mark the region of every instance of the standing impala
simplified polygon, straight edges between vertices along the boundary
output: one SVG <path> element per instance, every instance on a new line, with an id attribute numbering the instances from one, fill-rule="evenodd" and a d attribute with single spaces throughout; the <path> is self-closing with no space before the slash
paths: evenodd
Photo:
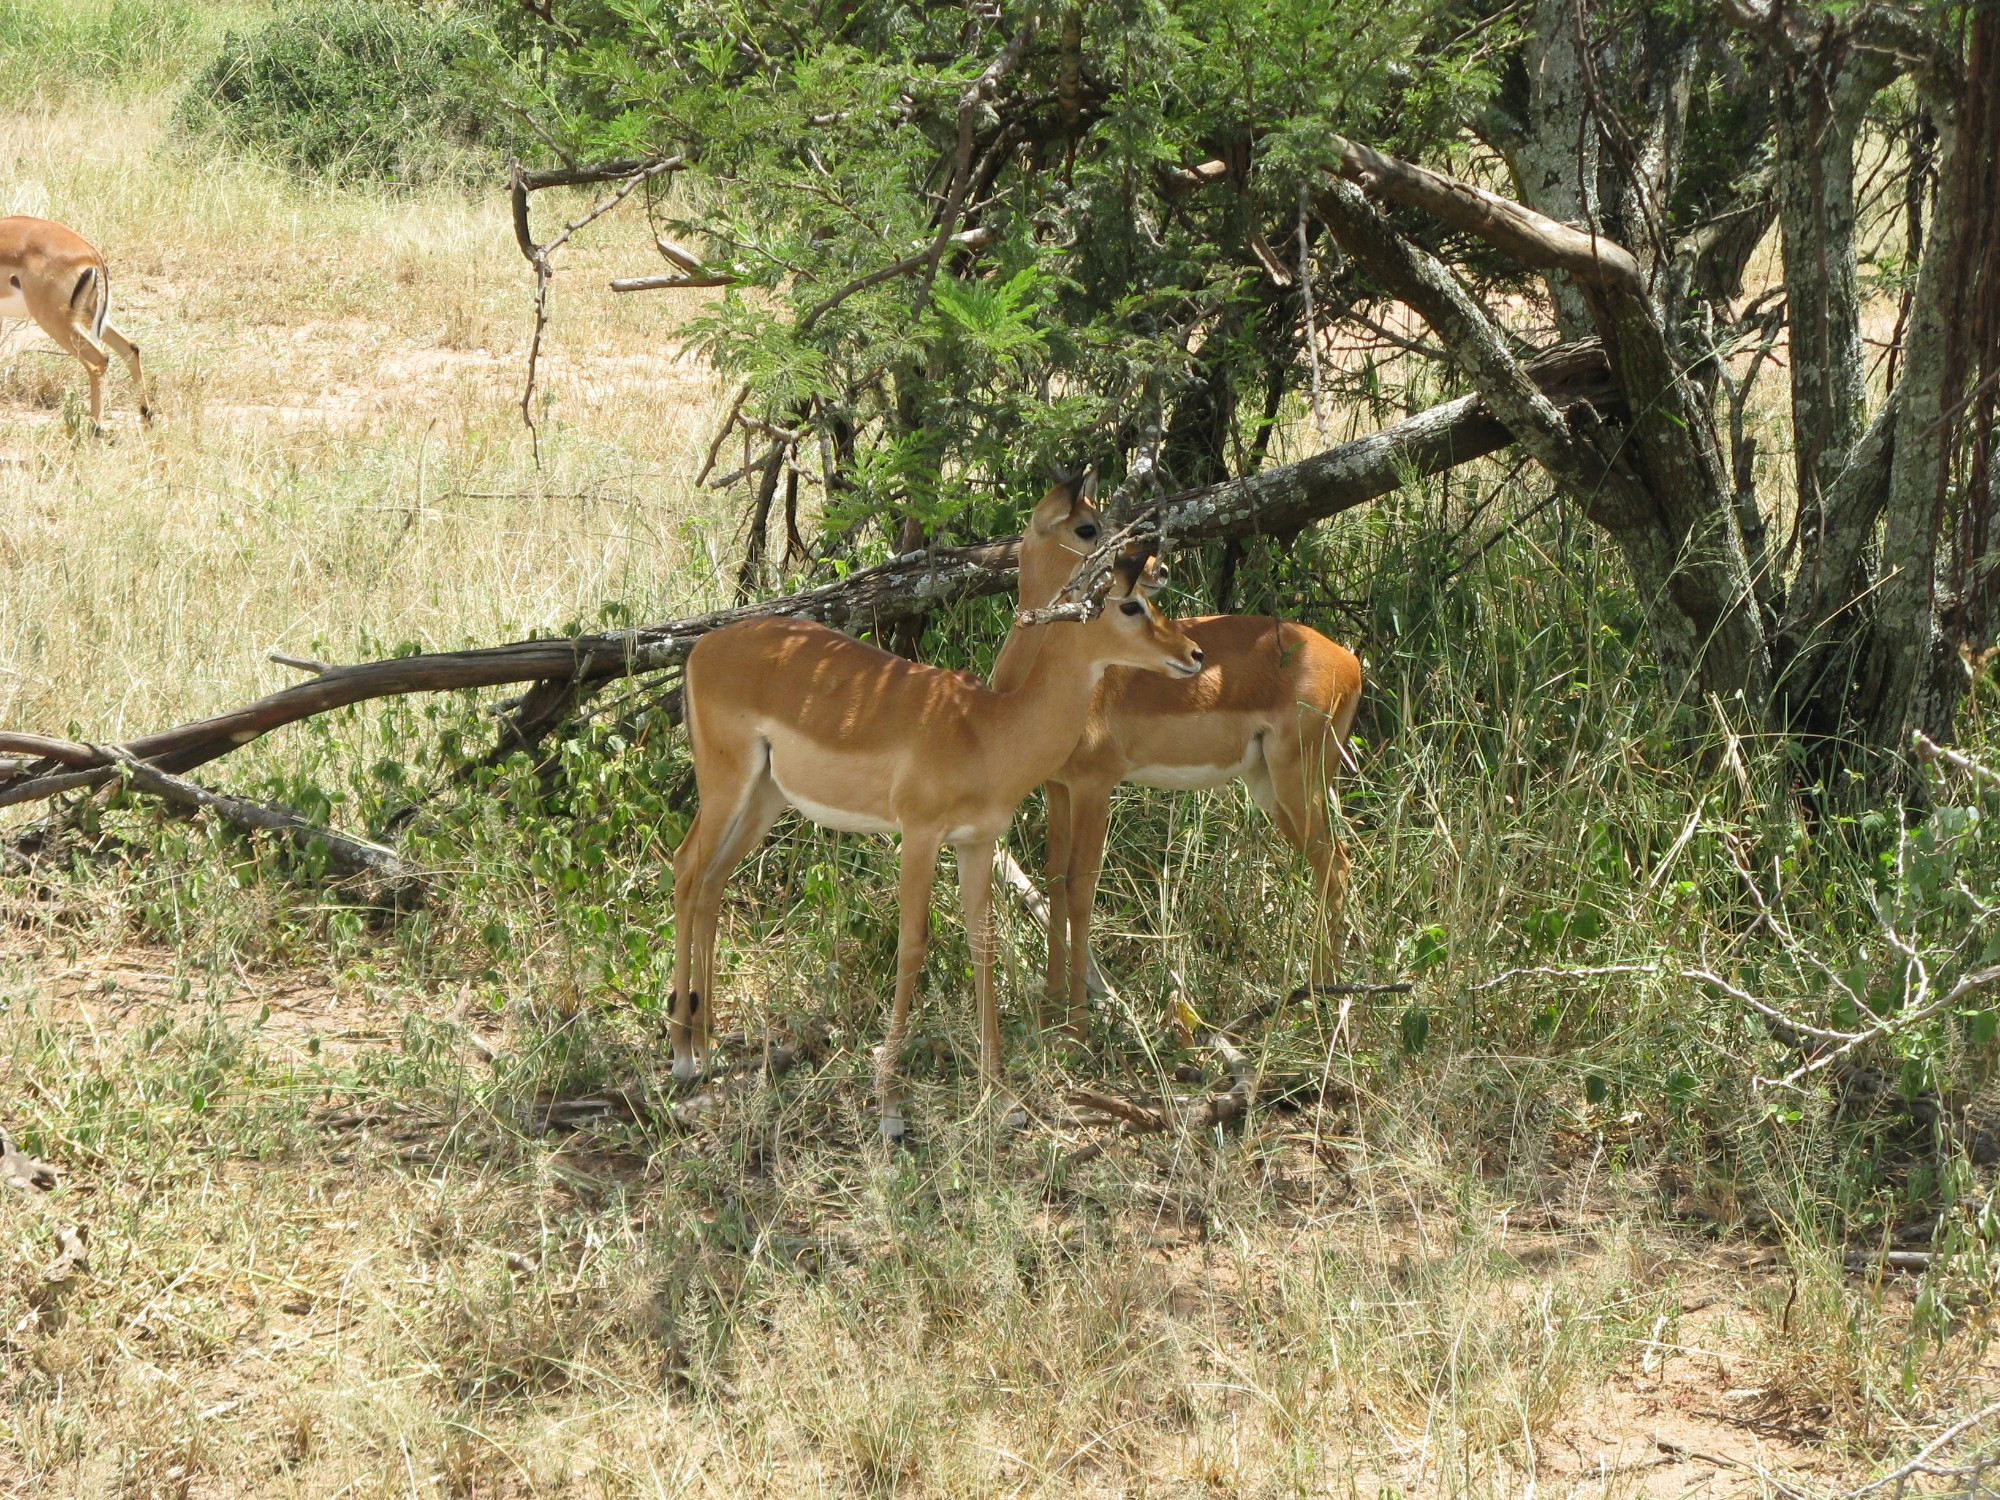
<path id="1" fill-rule="evenodd" d="M 1049 913 L 1048 995 L 1056 1005 L 1067 1004 L 1070 1031 L 1083 1035 L 1090 913 L 1100 872 L 1113 789 L 1121 780 L 1166 789 L 1207 789 L 1241 778 L 1287 841 L 1304 854 L 1313 868 L 1324 915 L 1310 978 L 1321 982 L 1335 971 L 1345 946 L 1341 912 L 1349 857 L 1330 827 L 1327 782 L 1353 724 L 1363 680 L 1355 654 L 1310 628 L 1265 617 L 1223 616 L 1182 618 L 1178 624 L 1201 649 L 1210 669 L 1196 682 L 1119 672 L 1106 676 L 1083 736 L 1047 785 Z M 1103 529 L 1087 483 L 1062 481 L 1051 488 L 1036 507 L 1021 543 L 1019 597 L 1024 609 L 1045 604 Z M 1049 632 L 1043 626 L 1013 631 L 993 666 L 992 683 L 1004 692 L 1034 671 Z"/>
<path id="2" fill-rule="evenodd" d="M 1066 619 L 1037 626 L 1042 648 L 1009 689 L 996 690 L 972 675 L 913 663 L 816 623 L 788 617 L 755 620 L 705 634 L 688 657 L 683 696 L 699 796 L 698 812 L 675 856 L 675 961 L 670 1034 L 676 1079 L 689 1082 L 706 1067 L 712 1016 L 717 915 L 727 878 L 788 806 L 832 830 L 901 834 L 898 961 L 890 1021 L 875 1073 L 883 1136 L 895 1142 L 905 1133 L 896 1074 L 911 998 L 927 951 L 929 902 L 938 852 L 947 841 L 956 847 L 964 920 L 973 957 L 982 1073 L 996 1099 L 1006 1100 L 993 986 L 994 946 L 990 906 L 996 844 L 1023 798 L 1065 763 L 1085 726 L 1094 692 L 1107 667 L 1124 666 L 1192 678 L 1202 671 L 1203 652 L 1146 597 L 1154 563 L 1149 552 L 1114 556 L 1102 547 L 1075 572 Z"/>
<path id="3" fill-rule="evenodd" d="M 54 341 L 84 364 L 89 376 L 91 416 L 94 430 L 102 436 L 102 381 L 110 361 L 105 345 L 122 357 L 137 388 L 140 416 L 150 423 L 151 416 L 137 347 L 109 323 L 110 291 L 104 260 L 86 240 L 62 225 L 30 216 L 0 217 L 0 318 L 31 319 Z"/>

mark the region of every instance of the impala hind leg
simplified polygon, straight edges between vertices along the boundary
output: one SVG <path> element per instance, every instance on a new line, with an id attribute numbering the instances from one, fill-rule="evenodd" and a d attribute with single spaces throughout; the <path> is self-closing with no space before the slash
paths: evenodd
<path id="1" fill-rule="evenodd" d="M 44 316 L 37 310 L 34 320 L 50 338 L 84 365 L 89 377 L 90 409 L 93 434 L 100 437 L 104 435 L 102 423 L 102 394 L 103 380 L 110 364 L 110 356 L 85 333 L 61 317 Z"/>
<path id="2" fill-rule="evenodd" d="M 144 423 L 150 424 L 153 416 L 137 345 L 130 341 L 107 321 L 103 328 L 103 338 L 106 345 L 124 361 L 135 387 L 140 415 Z"/>
<path id="3" fill-rule="evenodd" d="M 886 1037 L 876 1061 L 876 1085 L 882 1139 L 892 1144 L 900 1142 L 906 1133 L 897 1068 L 906 1035 L 911 1000 L 927 954 L 930 900 L 935 880 L 935 866 L 941 842 L 937 837 L 917 835 L 906 830 L 902 841 L 898 891 L 899 931 L 896 978 Z M 986 858 L 990 881 L 992 852 L 989 847 Z"/>
<path id="4" fill-rule="evenodd" d="M 1069 939 L 1066 985 L 1068 1000 L 1068 1031 L 1078 1041 L 1087 1040 L 1087 991 L 1086 976 L 1092 909 L 1100 875 L 1108 829 L 1111 794 L 1110 788 L 1070 788 L 1070 858 L 1064 891 Z"/>
<path id="5" fill-rule="evenodd" d="M 705 1069 L 712 1031 L 715 954 L 720 903 L 733 867 L 763 838 L 787 804 L 762 763 L 752 763 L 719 776 L 712 770 L 700 792 L 702 800 L 694 821 L 675 854 L 675 969 L 669 1033 L 675 1079 L 684 1084 L 697 1080 Z"/>
<path id="6" fill-rule="evenodd" d="M 976 1010 L 980 1044 L 980 1064 L 984 1085 L 1008 1125 L 1018 1128 L 1026 1125 L 1026 1115 L 1006 1083 L 994 981 L 995 951 L 992 899 L 995 848 L 990 840 L 957 844 L 962 913 L 973 961 Z"/>
<path id="7" fill-rule="evenodd" d="M 1270 801 L 1258 795 L 1284 838 L 1306 858 L 1313 871 L 1320 916 L 1309 977 L 1311 984 L 1327 984 L 1337 978 L 1344 955 L 1346 932 L 1344 905 L 1350 858 L 1344 843 L 1334 835 L 1330 815 L 1329 756 L 1336 752 L 1331 740 L 1331 727 L 1321 720 L 1316 734 L 1305 730 L 1282 741 L 1267 736 L 1263 744 L 1264 779 Z M 1253 793 L 1264 791 L 1253 780 Z"/>

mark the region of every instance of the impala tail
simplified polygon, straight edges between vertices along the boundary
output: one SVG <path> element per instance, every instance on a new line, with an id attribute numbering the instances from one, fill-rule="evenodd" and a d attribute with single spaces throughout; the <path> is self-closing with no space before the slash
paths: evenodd
<path id="1" fill-rule="evenodd" d="M 95 311 L 91 326 L 92 339 L 101 344 L 108 317 L 110 297 L 108 277 L 102 268 L 90 265 L 82 271 L 69 300 L 72 311 L 81 311 L 86 302 L 86 297 L 95 295 Z"/>

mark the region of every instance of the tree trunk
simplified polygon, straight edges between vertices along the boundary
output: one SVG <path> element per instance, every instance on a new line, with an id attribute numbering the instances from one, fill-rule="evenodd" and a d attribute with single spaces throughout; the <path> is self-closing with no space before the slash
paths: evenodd
<path id="1" fill-rule="evenodd" d="M 1792 60 L 1774 92 L 1776 165 L 1774 188 L 1783 243 L 1783 282 L 1788 305 L 1795 478 L 1803 547 L 1809 553 L 1827 522 L 1821 509 L 1867 423 L 1866 371 L 1861 331 L 1861 300 L 1855 242 L 1854 147 L 1864 109 L 1892 76 L 1891 60 L 1853 49 L 1837 36 Z"/>
<path id="2" fill-rule="evenodd" d="M 1936 205 L 1907 324 L 1892 461 L 1887 478 L 1879 583 L 1875 590 L 1875 619 L 1855 707 L 1872 744 L 1897 753 L 1908 748 L 1914 730 L 1945 741 L 1962 687 L 1962 675 L 1939 619 L 1949 602 L 1941 593 L 1940 546 L 1949 458 L 1944 411 L 1963 394 L 1947 387 L 1948 310 L 1953 292 L 1951 271 L 1965 211 L 1958 195 L 1957 152 L 1980 147 L 1957 130 L 1956 111 L 1948 105 L 1937 110 L 1942 168 Z"/>
<path id="3" fill-rule="evenodd" d="M 1578 228 L 1593 228 L 1599 220 L 1596 192 L 1599 161 L 1599 135 L 1590 114 L 1581 55 L 1582 13 L 1575 0 L 1537 0 L 1528 59 L 1529 95 L 1523 130 L 1509 163 L 1523 201 L 1545 216 Z M 1557 271 L 1546 276 L 1558 329 L 1565 340 L 1591 337 L 1596 331 L 1582 294 L 1568 273 Z"/>

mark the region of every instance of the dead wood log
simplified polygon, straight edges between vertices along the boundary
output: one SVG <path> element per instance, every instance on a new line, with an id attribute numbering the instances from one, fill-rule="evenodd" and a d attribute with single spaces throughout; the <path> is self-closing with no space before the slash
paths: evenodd
<path id="1" fill-rule="evenodd" d="M 0 1126 L 0 1183 L 25 1191 L 50 1191 L 58 1184 L 61 1174 L 57 1167 L 24 1154 L 4 1126 Z"/>
<path id="2" fill-rule="evenodd" d="M 1210 1034 L 1206 1044 L 1219 1055 L 1231 1079 L 1229 1088 L 1175 1108 L 1151 1105 L 1089 1089 L 1071 1089 L 1065 1093 L 1066 1102 L 1108 1117 L 1093 1123 L 1120 1124 L 1131 1134 L 1162 1133 L 1177 1123 L 1190 1133 L 1197 1134 L 1244 1119 L 1253 1107 L 1256 1077 L 1253 1063 L 1220 1032 Z M 1070 1153 L 1063 1164 L 1073 1166 L 1094 1158 L 1103 1148 L 1093 1141 Z"/>
<path id="3" fill-rule="evenodd" d="M 317 841 L 324 848 L 328 865 L 343 876 L 368 878 L 379 884 L 382 895 L 404 895 L 417 888 L 416 874 L 390 849 L 314 823 L 288 808 L 216 792 L 137 759 L 121 746 L 103 747 L 42 737 L 0 733 L 0 750 L 36 750 L 66 765 L 105 768 L 107 776 L 122 770 L 132 787 L 189 814 L 207 811 L 242 833 L 276 833 L 304 849 Z"/>
<path id="4" fill-rule="evenodd" d="M 127 740 L 111 755 L 104 748 L 43 739 L 0 764 L 0 809 L 111 780 L 120 757 L 174 776 L 215 760 L 289 723 L 371 699 L 423 692 L 459 691 L 522 683 L 580 684 L 678 667 L 701 634 L 738 621 L 776 615 L 807 617 L 841 629 L 876 633 L 944 605 L 1005 591 L 1013 586 L 1018 538 L 1008 537 L 964 547 L 942 547 L 911 553 L 798 594 L 653 626 L 338 666 L 221 715 Z M 1392 492 L 1414 477 L 1437 473 L 1498 451 L 1513 441 L 1510 432 L 1475 398 L 1468 395 L 1293 464 L 1185 492 L 1160 503 L 1161 528 L 1176 543 L 1201 543 L 1258 534 L 1284 535 Z M 1586 342 L 1553 349 L 1527 367 L 1544 392 L 1560 406 L 1587 401 L 1600 408 L 1616 403 L 1610 373 L 1598 346 Z"/>

